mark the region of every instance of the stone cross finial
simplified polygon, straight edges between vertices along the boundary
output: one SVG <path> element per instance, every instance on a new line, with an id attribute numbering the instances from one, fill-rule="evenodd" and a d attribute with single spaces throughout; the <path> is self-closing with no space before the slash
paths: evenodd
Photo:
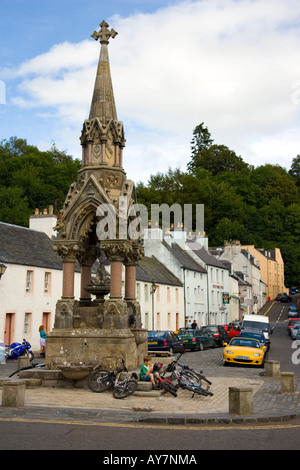
<path id="1" fill-rule="evenodd" d="M 110 25 L 103 20 L 99 25 L 101 28 L 99 32 L 95 31 L 94 32 L 91 36 L 92 37 L 97 41 L 99 38 L 101 44 L 108 44 L 109 42 L 110 37 L 114 38 L 118 33 L 113 29 L 109 30 L 108 27 Z"/>

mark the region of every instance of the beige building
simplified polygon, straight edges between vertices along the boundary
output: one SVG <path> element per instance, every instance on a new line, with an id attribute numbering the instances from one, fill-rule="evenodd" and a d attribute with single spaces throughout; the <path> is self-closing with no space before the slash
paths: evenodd
<path id="1" fill-rule="evenodd" d="M 241 248 L 248 250 L 250 254 L 254 256 L 256 261 L 259 262 L 261 279 L 266 283 L 267 300 L 275 299 L 278 293 L 288 292 L 288 290 L 285 286 L 284 273 L 284 264 L 280 249 L 276 248 L 273 250 L 258 249 L 253 245 L 246 245 Z"/>

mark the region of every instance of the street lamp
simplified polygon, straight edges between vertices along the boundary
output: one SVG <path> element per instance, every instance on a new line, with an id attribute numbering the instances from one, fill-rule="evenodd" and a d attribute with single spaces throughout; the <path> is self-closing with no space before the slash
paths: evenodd
<path id="1" fill-rule="evenodd" d="M 7 266 L 2 263 L 0 263 L 0 280 L 2 276 L 5 272 L 7 268 Z"/>
<path id="2" fill-rule="evenodd" d="M 155 284 L 155 280 L 153 278 L 152 280 L 150 293 L 152 296 L 152 330 L 154 330 L 154 295 L 158 286 Z"/>

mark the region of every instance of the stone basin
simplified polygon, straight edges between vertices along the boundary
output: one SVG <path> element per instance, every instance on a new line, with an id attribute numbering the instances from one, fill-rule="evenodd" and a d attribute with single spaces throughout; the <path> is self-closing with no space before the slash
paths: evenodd
<path id="1" fill-rule="evenodd" d="M 85 378 L 94 370 L 98 369 L 101 365 L 100 363 L 96 362 L 80 362 L 76 363 L 68 363 L 63 365 L 59 365 L 57 366 L 59 370 L 60 370 L 64 377 L 70 380 L 80 380 Z"/>

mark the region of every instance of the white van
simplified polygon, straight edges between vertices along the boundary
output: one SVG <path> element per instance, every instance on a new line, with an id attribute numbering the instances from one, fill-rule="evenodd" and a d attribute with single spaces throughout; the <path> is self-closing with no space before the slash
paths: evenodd
<path id="1" fill-rule="evenodd" d="M 250 315 L 246 315 L 244 316 L 242 325 L 241 329 L 244 330 L 253 329 L 262 331 L 266 339 L 269 339 L 270 327 L 269 323 L 269 319 L 267 316 L 261 315 L 257 315 L 254 314 Z"/>

